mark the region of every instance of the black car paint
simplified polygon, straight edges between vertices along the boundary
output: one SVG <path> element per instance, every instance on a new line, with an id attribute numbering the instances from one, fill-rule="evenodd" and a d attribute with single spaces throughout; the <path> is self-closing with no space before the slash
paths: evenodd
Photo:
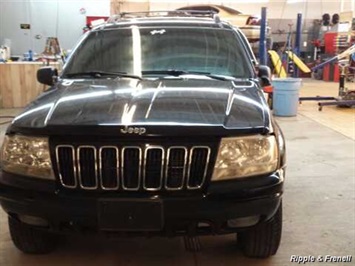
<path id="1" fill-rule="evenodd" d="M 68 191 L 59 187 L 58 183 L 33 179 L 0 171 L 0 199 L 3 207 L 10 215 L 25 214 L 47 218 L 54 231 L 62 231 L 62 223 L 78 222 L 74 225 L 91 226 L 97 231 L 97 201 L 107 198 L 146 199 L 159 198 L 165 205 L 166 224 L 165 233 L 170 233 L 170 227 L 185 225 L 195 225 L 198 221 L 207 219 L 220 229 L 225 220 L 252 215 L 261 215 L 261 222 L 271 217 L 280 204 L 283 191 L 285 160 L 285 148 L 282 134 L 272 117 L 266 103 L 258 80 L 253 77 L 244 80 L 224 81 L 192 76 L 177 77 L 138 80 L 126 78 L 59 79 L 57 83 L 34 101 L 18 116 L 14 120 L 8 129 L 7 134 L 22 134 L 36 136 L 49 136 L 50 142 L 54 139 L 78 136 L 82 139 L 122 139 L 130 141 L 137 141 L 142 137 L 135 134 L 127 134 L 120 131 L 127 126 L 142 127 L 146 129 L 144 139 L 156 140 L 160 138 L 209 139 L 219 142 L 220 138 L 254 134 L 275 135 L 279 145 L 279 163 L 277 171 L 263 176 L 220 182 L 209 182 L 203 190 L 193 194 L 184 191 L 180 193 L 138 192 L 117 194 L 112 192 L 106 194 L 83 191 Z M 224 24 L 219 26 L 211 22 L 211 27 L 228 27 Z M 240 230 L 223 227 L 231 232 Z M 220 233 L 224 230 L 215 230 L 209 233 Z M 174 24 L 174 19 L 165 23 Z M 185 21 L 186 25 L 192 26 L 189 21 Z M 159 24 L 153 22 L 147 26 Z M 107 28 L 114 29 L 114 24 Z"/>
<path id="2" fill-rule="evenodd" d="M 63 233 L 93 233 L 104 232 L 106 236 L 108 231 L 100 231 L 98 215 L 100 201 L 107 202 L 118 200 L 133 202 L 138 199 L 149 202 L 158 201 L 163 204 L 163 211 L 164 225 L 162 230 L 147 232 L 142 230 L 126 231 L 114 231 L 112 236 L 153 236 L 157 235 L 162 236 L 197 235 L 233 233 L 248 229 L 246 228 L 231 228 L 226 225 L 226 220 L 255 215 L 260 216 L 260 222 L 264 222 L 273 216 L 281 201 L 281 193 L 283 189 L 283 180 L 279 178 L 278 174 L 274 174 L 267 177 L 262 177 L 253 182 L 243 182 L 249 184 L 249 188 L 235 190 L 231 193 L 231 182 L 227 182 L 222 188 L 220 183 L 215 189 L 212 184 L 213 193 L 204 194 L 196 193 L 190 195 L 177 193 L 166 196 L 162 195 L 158 196 L 136 193 L 128 195 L 90 195 L 79 193 L 57 193 L 16 188 L 12 186 L 0 185 L 1 192 L 0 197 L 3 209 L 11 215 L 18 213 L 25 215 L 44 217 L 49 222 L 50 226 L 42 229 Z M 197 227 L 198 222 L 211 224 L 205 230 Z M 261 187 L 254 186 L 263 179 Z M 146 215 L 151 214 L 147 211 Z"/>
<path id="3" fill-rule="evenodd" d="M 31 104 L 19 115 L 15 118 L 8 132 L 17 131 L 12 128 L 23 129 L 28 128 L 46 131 L 59 126 L 71 126 L 73 132 L 83 127 L 105 127 L 143 126 L 147 128 L 146 135 L 155 134 L 154 127 L 166 126 L 171 129 L 175 127 L 200 127 L 217 128 L 236 131 L 245 129 L 252 130 L 269 129 L 270 121 L 270 115 L 260 89 L 255 81 L 221 81 L 197 78 L 178 78 L 147 80 L 140 81 L 123 78 L 116 79 L 61 80 L 56 86 L 48 91 Z M 119 130 L 116 134 L 122 134 Z"/>

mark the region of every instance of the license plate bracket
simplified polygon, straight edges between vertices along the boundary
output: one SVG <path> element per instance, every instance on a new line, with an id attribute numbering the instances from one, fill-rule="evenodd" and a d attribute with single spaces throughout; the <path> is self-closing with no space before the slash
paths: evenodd
<path id="1" fill-rule="evenodd" d="M 163 221 L 163 205 L 161 200 L 157 199 L 103 199 L 98 201 L 98 221 L 100 230 L 111 231 L 158 231 L 162 230 L 164 222 Z"/>

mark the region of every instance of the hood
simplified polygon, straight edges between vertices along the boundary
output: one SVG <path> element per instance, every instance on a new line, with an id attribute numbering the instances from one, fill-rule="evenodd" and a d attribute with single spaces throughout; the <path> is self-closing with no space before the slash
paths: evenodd
<path id="1" fill-rule="evenodd" d="M 164 126 L 221 127 L 225 129 L 267 128 L 270 122 L 270 115 L 261 91 L 255 81 L 224 81 L 208 79 L 180 78 L 175 77 L 170 79 L 156 80 L 142 80 L 129 79 L 111 80 L 107 79 L 77 80 L 62 80 L 53 88 L 43 94 L 33 102 L 18 116 L 14 120 L 12 126 L 22 128 L 47 128 L 61 126 L 141 126 L 147 127 L 152 126 Z"/>

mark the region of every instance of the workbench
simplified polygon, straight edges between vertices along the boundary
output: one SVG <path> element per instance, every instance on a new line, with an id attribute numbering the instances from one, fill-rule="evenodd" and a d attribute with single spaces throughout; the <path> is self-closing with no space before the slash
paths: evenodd
<path id="1" fill-rule="evenodd" d="M 36 74 L 38 69 L 45 65 L 41 62 L 7 62 L 5 63 L 0 63 L 0 108 L 20 108 L 24 107 L 33 100 L 41 93 L 48 87 L 42 84 L 37 81 Z M 59 68 L 59 63 L 54 62 L 49 65 Z"/>

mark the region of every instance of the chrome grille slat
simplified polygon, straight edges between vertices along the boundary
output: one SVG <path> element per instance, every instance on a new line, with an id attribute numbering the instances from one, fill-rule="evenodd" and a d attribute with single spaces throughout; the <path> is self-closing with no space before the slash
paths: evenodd
<path id="1" fill-rule="evenodd" d="M 187 178 L 187 188 L 190 189 L 197 189 L 201 188 L 205 181 L 206 176 L 209 163 L 210 153 L 211 151 L 209 147 L 205 146 L 194 146 L 190 151 L 190 155 L 189 160 Z M 198 150 L 198 149 L 202 150 L 206 150 L 206 158 L 203 169 L 203 173 L 201 177 L 201 181 L 196 184 L 198 185 L 190 185 L 191 172 L 193 167 L 197 164 L 198 164 L 204 161 L 203 158 L 200 158 L 193 160 L 194 151 Z M 196 156 L 204 156 L 201 153 Z"/>
<path id="2" fill-rule="evenodd" d="M 97 162 L 96 147 L 92 146 L 84 145 L 78 148 L 77 151 L 78 172 L 79 184 L 82 189 L 89 190 L 93 190 L 98 188 L 97 164 Z M 87 151 L 92 150 L 93 158 L 93 162 L 94 162 L 92 166 L 84 162 L 91 159 L 90 152 Z M 90 178 L 95 180 L 90 180 L 89 177 L 92 173 L 89 172 L 93 172 L 93 177 Z M 94 185 L 91 185 L 92 181 L 94 181 Z M 90 167 L 92 168 L 94 169 L 90 169 Z"/>
<path id="3" fill-rule="evenodd" d="M 164 169 L 164 160 L 165 156 L 164 152 L 164 148 L 160 146 L 148 146 L 145 150 L 144 156 L 143 175 L 143 187 L 145 190 L 152 191 L 157 191 L 161 189 L 162 188 Z M 154 162 L 154 158 L 150 159 L 149 155 L 155 150 L 156 151 L 161 151 L 161 155 L 157 154 L 155 159 L 160 159 L 160 163 L 158 162 Z M 151 178 L 156 179 L 158 179 L 160 185 L 156 186 L 151 186 L 151 184 L 149 184 Z M 153 173 L 153 177 L 149 176 L 151 171 L 152 172 L 158 171 L 157 172 L 158 176 L 155 177 Z M 150 167 L 160 167 L 160 170 L 150 169 Z"/>
<path id="4" fill-rule="evenodd" d="M 140 147 L 138 146 L 127 146 L 123 148 L 122 147 L 121 160 L 121 168 L 122 186 L 124 190 L 136 191 L 139 190 L 140 186 L 141 169 L 142 165 L 142 151 Z M 137 150 L 138 152 L 138 161 L 136 165 L 133 164 L 135 159 L 135 155 L 132 150 Z M 126 175 L 138 174 L 135 181 L 131 175 L 129 180 L 125 183 Z M 135 182 L 136 180 L 137 185 L 135 186 L 129 186 L 132 185 L 127 183 L 131 183 Z M 125 153 L 127 150 L 129 153 L 127 156 Z M 133 159 L 133 162 L 130 161 L 130 159 Z M 131 167 L 127 167 L 128 164 Z M 131 158 L 128 156 L 132 156 Z M 136 167 L 137 169 L 134 168 Z"/>
<path id="5" fill-rule="evenodd" d="M 100 181 L 100 185 L 103 190 L 117 190 L 119 187 L 119 181 L 120 177 L 119 170 L 119 165 L 120 161 L 119 156 L 119 150 L 117 147 L 113 146 L 102 146 L 99 150 L 99 169 Z M 105 157 L 105 151 L 109 151 L 108 150 L 114 151 L 116 160 L 113 160 L 113 162 L 108 161 L 110 159 Z M 111 174 L 106 177 L 107 172 Z M 113 183 L 115 185 L 110 185 L 109 183 Z M 108 164 L 110 165 L 105 165 Z"/>
<path id="6" fill-rule="evenodd" d="M 167 153 L 166 161 L 165 184 L 165 189 L 170 190 L 180 190 L 183 188 L 185 175 L 187 158 L 188 152 L 187 148 L 183 146 L 173 146 L 168 148 Z M 180 186 L 172 186 L 170 183 L 176 181 L 173 179 L 178 179 L 181 178 L 181 181 Z M 177 153 L 178 149 L 179 150 L 184 152 L 182 166 L 180 164 L 182 163 L 178 160 L 182 158 L 175 158 L 177 157 L 181 157 L 181 154 Z M 179 172 L 181 173 L 181 177 L 180 178 Z M 171 161 L 169 160 L 173 158 Z"/>
<path id="7" fill-rule="evenodd" d="M 74 146 L 70 145 L 58 145 L 55 150 L 57 161 L 57 165 L 60 183 L 65 187 L 68 188 L 76 188 L 77 184 L 77 171 L 75 154 L 75 150 Z M 62 154 L 60 154 L 60 149 L 64 149 L 65 148 L 70 149 L 71 151 L 71 158 L 73 166 L 71 170 L 71 167 L 62 167 L 60 162 L 62 158 Z M 74 172 L 73 173 L 73 178 L 69 177 L 70 176 L 64 176 L 69 174 L 68 172 Z M 68 163 L 62 163 L 66 164 L 70 163 L 70 157 L 67 162 Z M 72 184 L 71 185 L 71 180 L 67 180 L 68 178 L 73 180 Z M 67 172 L 67 173 L 66 174 L 62 172 Z"/>
<path id="8" fill-rule="evenodd" d="M 185 189 L 190 190 L 194 190 L 201 189 L 205 183 L 210 162 L 211 152 L 211 147 L 207 146 L 165 146 L 144 144 L 141 146 L 127 146 L 105 145 L 97 147 L 90 145 L 57 145 L 55 148 L 56 164 L 58 172 L 58 178 L 61 185 L 66 188 L 71 189 L 98 190 L 96 189 L 115 191 L 136 191 L 140 190 L 153 191 L 167 190 L 172 191 L 176 191 Z"/>

